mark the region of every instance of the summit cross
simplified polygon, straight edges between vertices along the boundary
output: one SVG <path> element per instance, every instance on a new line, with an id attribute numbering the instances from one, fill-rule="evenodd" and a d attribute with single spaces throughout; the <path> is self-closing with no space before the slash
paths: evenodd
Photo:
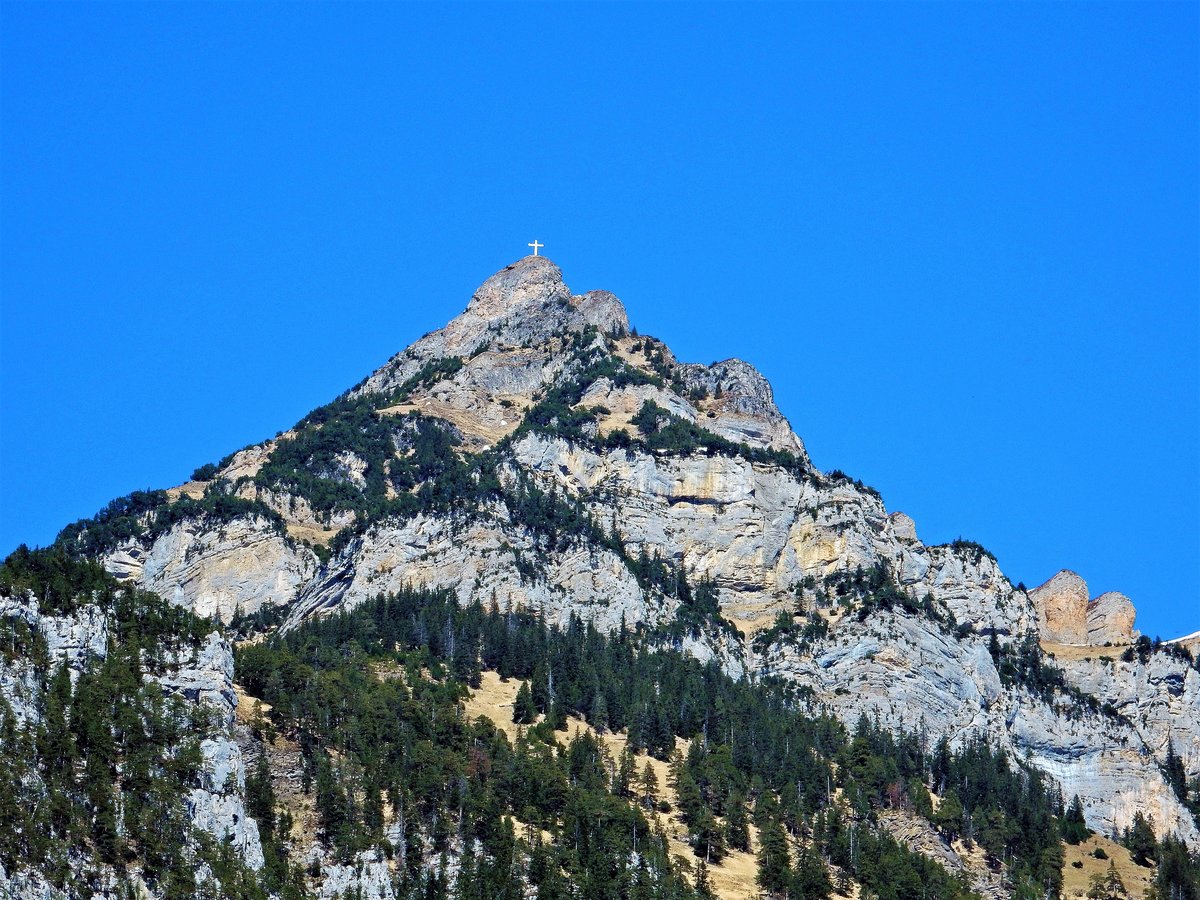
<path id="1" fill-rule="evenodd" d="M 538 249 L 546 245 L 539 243 L 536 238 L 535 241 L 526 245 L 533 248 L 533 255 L 538 256 Z"/>

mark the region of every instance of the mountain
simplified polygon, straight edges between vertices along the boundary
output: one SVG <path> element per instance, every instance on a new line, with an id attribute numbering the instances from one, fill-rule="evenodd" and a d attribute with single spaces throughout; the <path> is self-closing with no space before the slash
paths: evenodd
<path id="1" fill-rule="evenodd" d="M 607 896 L 562 812 L 496 787 L 478 844 L 441 807 L 406 817 L 406 787 L 440 764 L 384 760 L 343 730 L 371 716 L 362 703 L 400 704 L 399 721 L 441 709 L 477 710 L 512 741 L 519 759 L 536 752 L 498 707 L 576 732 L 561 752 L 570 796 L 587 782 L 575 757 L 609 753 L 611 771 L 588 797 L 614 817 L 630 816 L 630 845 L 605 857 L 616 896 L 687 896 L 710 876 L 720 897 L 845 892 L 906 896 L 903 876 L 886 877 L 861 861 L 858 839 L 939 896 L 1057 894 L 1062 890 L 1060 832 L 1074 848 L 1089 829 L 1122 859 L 1158 860 L 1156 889 L 1196 890 L 1194 855 L 1200 848 L 1200 670 L 1187 643 L 1151 641 L 1134 631 L 1134 605 L 1121 594 L 1092 595 L 1082 577 L 1065 570 L 1034 591 L 1009 582 L 987 549 L 967 541 L 926 547 L 908 515 L 887 511 L 878 492 L 840 472 L 817 471 L 758 371 L 741 360 L 682 365 L 662 341 L 632 332 L 622 302 L 604 290 L 573 296 L 550 259 L 531 255 L 491 276 L 446 328 L 427 334 L 334 401 L 272 439 L 200 468 L 179 488 L 134 494 L 63 530 L 54 548 L 9 559 L 0 608 L 15 636 L 0 671 L 12 748 L 46 730 L 98 667 L 115 667 L 128 689 L 212 712 L 190 768 L 160 781 L 190 818 L 171 852 L 201 865 L 198 883 L 278 895 L 465 896 L 483 885 L 553 897 L 559 870 L 579 896 Z M 18 896 L 119 892 L 128 882 L 159 896 L 181 871 L 153 864 L 142 843 L 124 839 L 125 868 L 87 841 L 32 868 L 0 856 Z M 440 737 L 465 773 L 511 763 L 499 736 L 456 726 Z M 617 778 L 618 761 L 672 760 L 670 796 L 658 805 Z M 140 639 L 130 607 L 183 618 Z M 112 662 L 152 640 L 165 643 L 150 665 Z M 118 808 L 125 804 L 126 756 L 108 758 Z M 704 875 L 679 862 L 678 844 L 710 862 Z M 771 841 L 782 844 L 784 882 L 771 876 Z M 412 737 L 378 738 L 375 747 L 419 748 Z M 71 779 L 83 820 L 99 814 Z M 842 855 L 833 822 L 853 835 Z M 74 721 L 58 729 L 87 745 Z M 434 690 L 460 683 L 466 699 Z M 510 874 L 538 862 L 540 877 Z M 560 745 L 551 726 L 542 746 Z M 752 807 L 754 827 L 737 825 Z"/>

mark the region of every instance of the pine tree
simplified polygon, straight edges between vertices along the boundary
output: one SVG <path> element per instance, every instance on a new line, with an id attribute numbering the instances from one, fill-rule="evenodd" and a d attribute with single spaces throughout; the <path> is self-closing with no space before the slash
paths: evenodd
<path id="1" fill-rule="evenodd" d="M 819 855 L 812 847 L 808 847 L 800 854 L 792 881 L 792 895 L 807 900 L 828 900 L 832 893 L 833 888 L 826 865 Z"/>
<path id="2" fill-rule="evenodd" d="M 246 806 L 248 814 L 255 819 L 262 835 L 268 841 L 274 837 L 276 823 L 275 812 L 276 801 L 265 752 L 260 754 L 253 770 L 246 778 Z"/>
<path id="3" fill-rule="evenodd" d="M 650 809 L 656 804 L 660 788 L 658 779 L 649 761 L 646 762 L 639 783 L 639 791 L 642 804 L 645 808 Z"/>
<path id="4" fill-rule="evenodd" d="M 693 849 L 695 853 L 708 863 L 719 863 L 724 857 L 726 853 L 726 846 L 724 830 L 708 809 L 704 809 L 698 815 L 694 829 Z"/>
<path id="5" fill-rule="evenodd" d="M 1172 788 L 1181 802 L 1187 803 L 1188 795 L 1187 775 L 1182 760 L 1174 749 L 1173 741 L 1169 740 L 1166 760 L 1163 765 L 1163 771 L 1165 779 Z"/>
<path id="6" fill-rule="evenodd" d="M 1107 873 L 1091 875 L 1087 897 L 1091 900 L 1127 900 L 1129 894 L 1114 864 L 1111 860 Z"/>
<path id="7" fill-rule="evenodd" d="M 626 745 L 619 757 L 618 766 L 613 785 L 613 792 L 620 797 L 633 797 L 633 784 L 637 774 L 634 756 Z"/>
<path id="8" fill-rule="evenodd" d="M 702 859 L 697 862 L 695 882 L 695 889 L 698 896 L 699 900 L 717 900 L 717 897 L 710 883 L 708 871 L 708 867 L 705 861 Z"/>
<path id="9" fill-rule="evenodd" d="M 596 731 L 602 734 L 607 730 L 609 718 L 607 702 L 603 693 L 597 693 L 593 702 L 589 722 Z"/>
<path id="10" fill-rule="evenodd" d="M 934 817 L 934 823 L 942 833 L 952 840 L 958 837 L 962 833 L 963 825 L 964 809 L 956 791 L 951 789 L 945 795 Z"/>
<path id="11" fill-rule="evenodd" d="M 729 844 L 732 849 L 748 852 L 750 848 L 750 837 L 744 796 L 740 791 L 732 790 L 727 800 L 725 822 Z"/>
<path id="12" fill-rule="evenodd" d="M 778 818 L 778 809 L 772 800 L 764 802 L 765 798 L 760 798 L 757 818 L 760 820 L 758 863 L 758 883 L 768 895 L 783 895 L 789 888 L 791 877 L 790 860 L 786 833 Z"/>
<path id="13" fill-rule="evenodd" d="M 1134 815 L 1132 826 L 1125 831 L 1123 842 L 1131 854 L 1135 863 L 1141 866 L 1148 867 L 1152 865 L 1157 856 L 1157 843 L 1152 826 L 1139 810 Z"/>
<path id="14" fill-rule="evenodd" d="M 1062 827 L 1062 837 L 1067 844 L 1077 845 L 1086 839 L 1090 832 L 1086 825 L 1080 797 L 1075 795 L 1064 816 Z"/>
<path id="15" fill-rule="evenodd" d="M 514 723 L 524 725 L 530 725 L 536 720 L 537 711 L 528 682 L 522 682 L 514 701 L 512 718 Z"/>
<path id="16" fill-rule="evenodd" d="M 1158 866 L 1154 884 L 1159 900 L 1200 900 L 1200 865 L 1183 841 L 1174 835 L 1166 835 L 1158 849 Z M 1145 897 L 1150 898 L 1149 891 Z"/>

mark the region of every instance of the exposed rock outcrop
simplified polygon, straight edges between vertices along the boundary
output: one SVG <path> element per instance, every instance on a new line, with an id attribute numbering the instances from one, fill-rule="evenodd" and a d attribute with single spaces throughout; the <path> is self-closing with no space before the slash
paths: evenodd
<path id="1" fill-rule="evenodd" d="M 360 852 L 351 864 L 333 864 L 322 868 L 323 879 L 318 897 L 324 900 L 335 900 L 352 897 L 362 900 L 394 900 L 395 896 L 388 867 L 377 850 Z"/>
<path id="2" fill-rule="evenodd" d="M 909 848 L 938 862 L 944 869 L 965 879 L 976 893 L 989 900 L 1000 900 L 1009 896 L 1004 880 L 1003 871 L 994 871 L 985 864 L 965 859 L 925 820 L 914 814 L 901 810 L 885 810 L 880 817 L 881 823 L 892 836 Z"/>
<path id="3" fill-rule="evenodd" d="M 499 506 L 483 519 L 460 521 L 447 517 L 420 515 L 404 521 L 385 521 L 373 527 L 305 589 L 289 616 L 287 627 L 316 612 L 332 608 L 349 609 L 370 598 L 414 585 L 451 589 L 464 604 L 474 599 L 504 609 L 523 608 L 541 610 L 549 621 L 565 625 L 574 612 L 607 632 L 618 628 L 622 621 L 657 623 L 669 619 L 674 609 L 647 599 L 627 566 L 610 551 L 582 544 L 560 550 L 541 550 L 536 536 L 510 521 L 507 510 Z"/>
<path id="4" fill-rule="evenodd" d="M 1101 657 L 1065 658 L 1056 660 L 1072 684 L 1093 696 L 1104 699 L 1116 713 L 1127 718 L 1133 724 L 1134 734 L 1130 740 L 1140 751 L 1159 763 L 1165 762 L 1169 743 L 1179 756 L 1189 779 L 1200 777 L 1200 671 L 1179 657 L 1164 653 L 1149 653 L 1143 657 L 1135 653 L 1116 658 Z"/>
<path id="5" fill-rule="evenodd" d="M 289 540 L 274 524 L 261 517 L 243 517 L 230 522 L 218 522 L 205 518 L 183 520 L 152 540 L 132 540 L 107 555 L 103 561 L 107 570 L 119 579 L 131 581 L 207 619 L 215 616 L 228 623 L 237 613 L 251 614 L 263 606 L 281 606 L 294 600 L 300 587 L 315 574 L 318 562 L 314 552 Z"/>
<path id="6" fill-rule="evenodd" d="M 214 632 L 197 648 L 180 655 L 162 676 L 145 675 L 145 679 L 156 681 L 166 695 L 179 697 L 192 706 L 204 707 L 212 727 L 201 745 L 200 781 L 188 797 L 187 810 L 193 826 L 232 846 L 250 868 L 262 868 L 263 856 L 257 824 L 246 812 L 244 801 L 245 769 L 232 730 L 236 698 L 232 687 L 233 655 L 229 643 Z M 40 670 L 30 655 L 8 660 L 0 656 L 0 696 L 14 710 L 18 725 L 41 720 L 37 700 L 49 674 L 60 664 L 66 663 L 75 677 L 86 668 L 106 658 L 110 625 L 107 611 L 88 603 L 68 615 L 48 616 L 40 614 L 37 600 L 30 596 L 0 597 L 0 618 L 22 620 L 41 636 L 48 650 L 49 670 Z M 41 883 L 34 873 L 17 873 L 9 877 L 23 891 L 41 891 Z"/>
<path id="7" fill-rule="evenodd" d="M 1118 645 L 1130 643 L 1137 638 L 1134 630 L 1135 610 L 1130 599 L 1119 592 L 1106 592 L 1088 603 L 1086 618 L 1089 645 L 1098 646 L 1108 644 Z"/>
<path id="8" fill-rule="evenodd" d="M 1087 609 L 1089 597 L 1087 585 L 1079 575 L 1068 570 L 1062 570 L 1045 583 L 1029 593 L 1038 611 L 1041 638 L 1046 641 L 1072 645 L 1086 645 L 1088 641 Z"/>

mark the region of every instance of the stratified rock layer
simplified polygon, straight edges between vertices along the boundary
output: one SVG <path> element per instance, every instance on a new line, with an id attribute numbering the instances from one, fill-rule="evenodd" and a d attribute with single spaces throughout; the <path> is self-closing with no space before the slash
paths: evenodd
<path id="1" fill-rule="evenodd" d="M 215 522 L 203 517 L 181 521 L 156 538 L 130 541 L 104 558 L 105 568 L 116 577 L 130 581 L 206 618 L 216 617 L 227 623 L 237 614 L 250 614 L 265 606 L 285 605 L 296 598 L 299 588 L 315 574 L 318 560 L 312 551 L 291 541 L 266 519 L 250 516 L 227 522 Z"/>

